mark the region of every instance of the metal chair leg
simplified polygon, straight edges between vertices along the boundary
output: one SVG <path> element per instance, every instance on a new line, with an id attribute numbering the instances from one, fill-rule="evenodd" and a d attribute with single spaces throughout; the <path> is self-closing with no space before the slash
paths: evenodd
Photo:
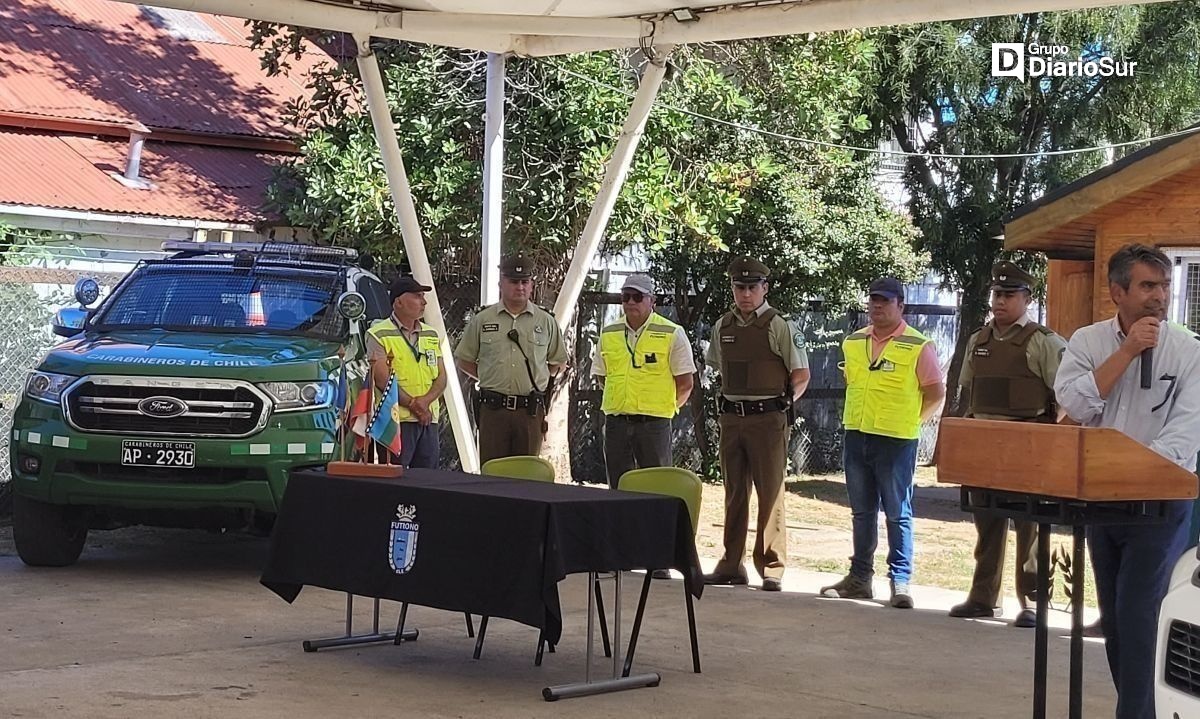
<path id="1" fill-rule="evenodd" d="M 539 632 L 536 654 L 535 655 L 535 666 L 540 667 L 542 663 L 543 653 L 546 644 L 545 639 L 544 632 Z"/>
<path id="2" fill-rule="evenodd" d="M 601 587 L 598 580 L 593 584 L 596 600 L 604 654 L 605 658 L 611 658 L 612 652 L 607 624 L 606 611 L 604 605 Z"/>
<path id="3" fill-rule="evenodd" d="M 633 625 L 623 667 L 622 677 L 628 677 L 630 673 L 642 622 L 649 591 L 651 585 L 652 577 L 648 570 L 641 591 Z"/>
<path id="4" fill-rule="evenodd" d="M 402 640 L 408 607 L 408 602 L 402 603 L 398 619 L 396 634 L 394 641 L 394 645 L 400 645 Z"/>
<path id="5" fill-rule="evenodd" d="M 472 616 L 469 612 L 464 613 L 465 617 L 468 638 L 475 638 L 475 631 Z"/>
<path id="6" fill-rule="evenodd" d="M 489 618 L 487 615 L 483 615 L 481 618 L 474 651 L 473 658 L 477 660 L 480 658 Z"/>
<path id="7" fill-rule="evenodd" d="M 686 602 L 691 647 L 694 673 L 701 673 L 697 633 L 693 601 L 693 597 L 689 590 L 686 582 L 684 582 L 684 590 Z"/>

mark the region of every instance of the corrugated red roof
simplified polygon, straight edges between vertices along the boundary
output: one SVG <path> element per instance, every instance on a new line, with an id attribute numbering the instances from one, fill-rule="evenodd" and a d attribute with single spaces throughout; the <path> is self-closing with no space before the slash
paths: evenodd
<path id="1" fill-rule="evenodd" d="M 127 188 L 108 173 L 124 171 L 128 142 L 49 133 L 0 130 L 0 157 L 4 158 L 0 179 L 0 203 L 122 214 L 144 215 L 251 224 L 276 218 L 260 209 L 273 166 L 279 165 L 288 156 L 241 149 L 147 141 L 142 156 L 140 176 L 154 184 L 153 190 Z"/>
<path id="2" fill-rule="evenodd" d="M 313 45 L 286 77 L 267 77 L 260 65 L 260 55 L 247 44 L 248 29 L 238 20 L 199 13 L 154 9 L 133 4 L 103 0 L 4 0 L 0 5 L 0 110 L 93 120 L 142 122 L 145 126 L 197 132 L 288 138 L 296 133 L 281 120 L 286 102 L 304 96 L 303 86 L 308 70 L 331 60 Z"/>

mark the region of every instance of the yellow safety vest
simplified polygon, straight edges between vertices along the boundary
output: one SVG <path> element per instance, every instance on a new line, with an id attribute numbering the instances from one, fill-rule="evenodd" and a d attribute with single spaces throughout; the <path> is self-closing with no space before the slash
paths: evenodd
<path id="1" fill-rule="evenodd" d="M 850 335 L 841 343 L 845 359 L 846 397 L 843 419 L 845 429 L 903 439 L 917 439 L 920 433 L 922 398 L 917 371 L 917 362 L 923 346 L 931 340 L 909 325 L 902 334 L 890 340 L 878 358 L 872 363 L 871 356 L 872 345 L 869 333 L 864 329 Z"/>
<path id="2" fill-rule="evenodd" d="M 438 335 L 432 327 L 422 322 L 418 331 L 416 348 L 410 344 L 392 319 L 377 320 L 368 331 L 391 357 L 391 368 L 401 389 L 410 396 L 420 396 L 429 391 L 439 374 L 439 360 L 441 356 L 441 349 Z M 398 407 L 399 421 L 416 421 L 413 413 L 405 407 Z M 440 402 L 434 402 L 430 408 L 434 422 L 438 421 L 440 414 Z"/>
<path id="3" fill-rule="evenodd" d="M 670 350 L 678 325 L 656 313 L 652 313 L 639 337 L 635 347 L 630 348 L 627 342 L 625 317 L 603 328 L 600 339 L 600 352 L 604 360 L 606 372 L 603 394 L 602 411 L 606 414 L 628 414 L 672 418 L 677 413 L 675 381 L 670 368 Z"/>

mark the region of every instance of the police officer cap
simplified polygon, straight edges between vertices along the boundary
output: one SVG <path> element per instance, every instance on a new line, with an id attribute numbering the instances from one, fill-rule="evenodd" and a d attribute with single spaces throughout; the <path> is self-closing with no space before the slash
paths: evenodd
<path id="1" fill-rule="evenodd" d="M 732 262 L 727 269 L 733 282 L 751 283 L 765 280 L 769 278 L 770 270 L 766 265 L 755 259 L 747 257 L 740 257 Z"/>
<path id="2" fill-rule="evenodd" d="M 393 302 L 403 294 L 413 292 L 427 292 L 432 290 L 432 287 L 423 285 L 411 275 L 404 275 L 393 281 L 389 287 L 389 297 Z"/>
<path id="3" fill-rule="evenodd" d="M 501 260 L 500 265 L 501 275 L 508 278 L 517 279 L 525 279 L 532 278 L 534 273 L 535 267 L 532 258 L 522 253 L 518 253 L 504 256 Z"/>
<path id="4" fill-rule="evenodd" d="M 992 271 L 992 288 L 1004 290 L 1023 290 L 1031 292 L 1035 283 L 1034 277 L 1012 262 L 1005 261 L 996 264 Z"/>

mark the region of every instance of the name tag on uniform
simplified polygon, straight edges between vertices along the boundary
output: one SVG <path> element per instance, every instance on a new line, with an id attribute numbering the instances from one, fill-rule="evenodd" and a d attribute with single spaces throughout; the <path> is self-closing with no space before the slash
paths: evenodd
<path id="1" fill-rule="evenodd" d="M 721 343 L 734 343 L 736 338 L 735 336 L 731 335 L 725 335 L 721 337 Z"/>
<path id="2" fill-rule="evenodd" d="M 484 323 L 482 326 L 482 331 L 486 332 L 490 332 L 499 331 L 500 327 L 499 323 Z"/>
<path id="3" fill-rule="evenodd" d="M 426 357 L 426 361 L 429 366 L 433 367 L 437 365 L 437 356 L 435 350 L 430 349 L 425 352 Z"/>
<path id="4" fill-rule="evenodd" d="M 884 372 L 895 372 L 896 366 L 894 362 L 888 360 L 884 360 L 880 365 L 880 370 Z"/>
<path id="5" fill-rule="evenodd" d="M 986 357 L 990 356 L 990 350 L 985 347 L 976 347 L 973 352 L 974 356 L 982 357 Z"/>

